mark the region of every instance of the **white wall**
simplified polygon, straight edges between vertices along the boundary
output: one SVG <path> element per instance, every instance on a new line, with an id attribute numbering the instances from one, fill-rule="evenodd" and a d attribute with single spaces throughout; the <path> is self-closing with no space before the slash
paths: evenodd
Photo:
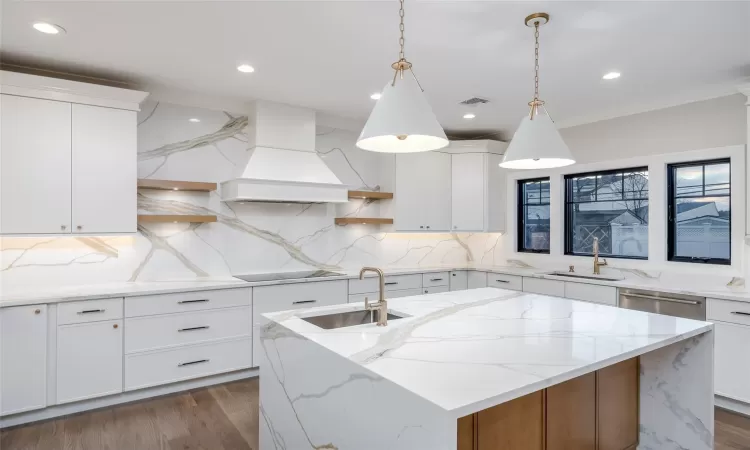
<path id="1" fill-rule="evenodd" d="M 747 97 L 741 94 L 729 96 L 703 101 L 562 129 L 561 134 L 579 163 L 585 163 L 630 157 L 642 156 L 745 144 L 747 139 L 746 105 Z"/>

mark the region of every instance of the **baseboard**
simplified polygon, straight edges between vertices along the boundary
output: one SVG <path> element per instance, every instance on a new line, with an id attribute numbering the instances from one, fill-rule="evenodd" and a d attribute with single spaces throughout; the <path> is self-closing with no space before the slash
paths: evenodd
<path id="1" fill-rule="evenodd" d="M 259 376 L 259 368 L 251 368 L 212 376 L 133 391 L 126 392 L 119 394 L 60 405 L 53 405 L 43 409 L 25 412 L 4 417 L 0 417 L 0 429 L 54 418 L 117 405 L 175 393 L 188 390 Z"/>
<path id="2" fill-rule="evenodd" d="M 729 398 L 716 395 L 715 398 L 715 406 L 724 409 L 741 414 L 748 416 L 750 416 L 750 404 L 745 403 L 740 401 Z"/>

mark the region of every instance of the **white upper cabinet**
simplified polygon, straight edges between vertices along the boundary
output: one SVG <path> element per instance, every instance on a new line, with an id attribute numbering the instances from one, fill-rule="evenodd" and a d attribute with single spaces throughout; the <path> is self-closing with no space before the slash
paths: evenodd
<path id="1" fill-rule="evenodd" d="M 72 196 L 73 200 L 72 215 L 73 233 L 122 233 L 135 232 L 137 224 L 137 157 L 136 112 L 95 106 L 74 104 L 72 108 Z"/>
<path id="2" fill-rule="evenodd" d="M 0 71 L 0 125 L 2 129 L 0 156 L 0 235 L 136 233 L 137 228 L 137 132 L 136 111 L 147 94 L 142 92 L 16 73 Z"/>
<path id="3" fill-rule="evenodd" d="M 46 234 L 71 232 L 71 103 L 7 95 L 2 94 L 0 98 L 0 127 L 2 131 L 0 138 L 0 234 Z"/>
<path id="4" fill-rule="evenodd" d="M 450 231 L 505 231 L 505 171 L 498 166 L 502 159 L 502 154 L 507 144 L 502 142 L 485 140 L 481 141 L 453 141 L 448 148 L 438 151 L 395 155 L 395 179 L 393 207 L 394 227 L 397 231 L 443 232 Z"/>

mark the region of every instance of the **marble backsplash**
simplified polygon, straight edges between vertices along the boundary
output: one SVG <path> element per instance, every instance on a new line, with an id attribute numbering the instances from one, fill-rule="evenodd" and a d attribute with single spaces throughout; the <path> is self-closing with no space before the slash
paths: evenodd
<path id="1" fill-rule="evenodd" d="M 46 286 L 224 276 L 242 273 L 323 268 L 335 270 L 357 268 L 365 264 L 392 267 L 450 265 L 495 259 L 499 234 L 414 234 L 382 232 L 380 227 L 362 225 L 334 226 L 333 219 L 339 216 L 379 216 L 379 203 L 359 200 L 340 205 L 308 204 L 222 203 L 217 192 L 205 193 L 140 190 L 138 194 L 139 213 L 164 213 L 217 214 L 218 222 L 205 224 L 141 224 L 135 236 L 47 237 L 0 237 L 0 288 L 12 290 L 41 285 Z M 222 182 L 243 168 L 248 149 L 248 118 L 242 115 L 157 102 L 145 102 L 138 117 L 138 169 L 140 178 Z M 362 151 L 355 147 L 356 134 L 347 130 L 317 127 L 316 150 L 342 182 L 354 189 L 378 190 L 386 155 Z"/>

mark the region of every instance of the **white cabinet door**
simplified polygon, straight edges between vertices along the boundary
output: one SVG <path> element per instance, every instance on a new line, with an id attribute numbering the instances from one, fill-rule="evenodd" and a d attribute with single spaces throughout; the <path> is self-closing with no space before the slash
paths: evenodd
<path id="1" fill-rule="evenodd" d="M 565 297 L 571 299 L 617 306 L 618 299 L 617 296 L 617 288 L 610 286 L 606 286 L 572 282 L 565 282 Z"/>
<path id="2" fill-rule="evenodd" d="M 485 155 L 481 153 L 452 154 L 452 190 L 451 195 L 452 227 L 452 231 L 484 231 L 485 196 Z"/>
<path id="3" fill-rule="evenodd" d="M 136 233 L 137 213 L 137 134 L 136 112 L 87 105 L 73 104 L 72 109 L 72 222 L 74 233 Z"/>
<path id="4" fill-rule="evenodd" d="M 533 293 L 559 297 L 565 297 L 565 282 L 554 280 L 541 279 L 529 277 L 523 277 L 523 291 Z"/>
<path id="5" fill-rule="evenodd" d="M 423 195 L 423 189 L 424 185 L 421 181 L 422 175 L 422 161 L 421 154 L 416 153 L 412 154 L 400 154 L 395 157 L 395 209 L 394 226 L 399 231 L 425 231 Z"/>
<path id="6" fill-rule="evenodd" d="M 449 286 L 443 285 L 445 286 L 439 286 L 427 287 L 423 288 L 423 293 L 426 294 L 432 294 L 445 292 L 449 292 L 450 290 Z"/>
<path id="7" fill-rule="evenodd" d="M 0 415 L 12 414 L 46 407 L 47 353 L 47 305 L 33 305 L 0 309 Z"/>
<path id="8" fill-rule="evenodd" d="M 466 290 L 468 287 L 468 271 L 463 270 L 450 271 L 450 280 L 449 285 L 451 291 Z"/>
<path id="9" fill-rule="evenodd" d="M 470 271 L 468 272 L 467 289 L 483 288 L 488 286 L 488 275 L 486 272 Z"/>
<path id="10" fill-rule="evenodd" d="M 412 174 L 413 182 L 422 183 L 423 195 L 421 206 L 424 219 L 425 231 L 449 231 L 451 227 L 451 154 L 437 152 L 420 153 L 422 164 L 419 172 Z"/>
<path id="11" fill-rule="evenodd" d="M 59 326 L 57 334 L 57 402 L 63 403 L 114 394 L 122 392 L 123 385 L 122 320 L 107 321 Z"/>
<path id="12" fill-rule="evenodd" d="M 750 327 L 722 322 L 715 322 L 714 334 L 715 338 L 715 361 L 714 365 L 715 387 L 716 394 L 744 402 L 750 403 L 750 361 L 750 355 L 747 346 L 750 341 Z"/>
<path id="13" fill-rule="evenodd" d="M 69 233 L 71 228 L 71 107 L 69 103 L 7 95 L 0 95 L 0 126 L 2 130 L 0 141 L 0 234 L 30 234 Z"/>

